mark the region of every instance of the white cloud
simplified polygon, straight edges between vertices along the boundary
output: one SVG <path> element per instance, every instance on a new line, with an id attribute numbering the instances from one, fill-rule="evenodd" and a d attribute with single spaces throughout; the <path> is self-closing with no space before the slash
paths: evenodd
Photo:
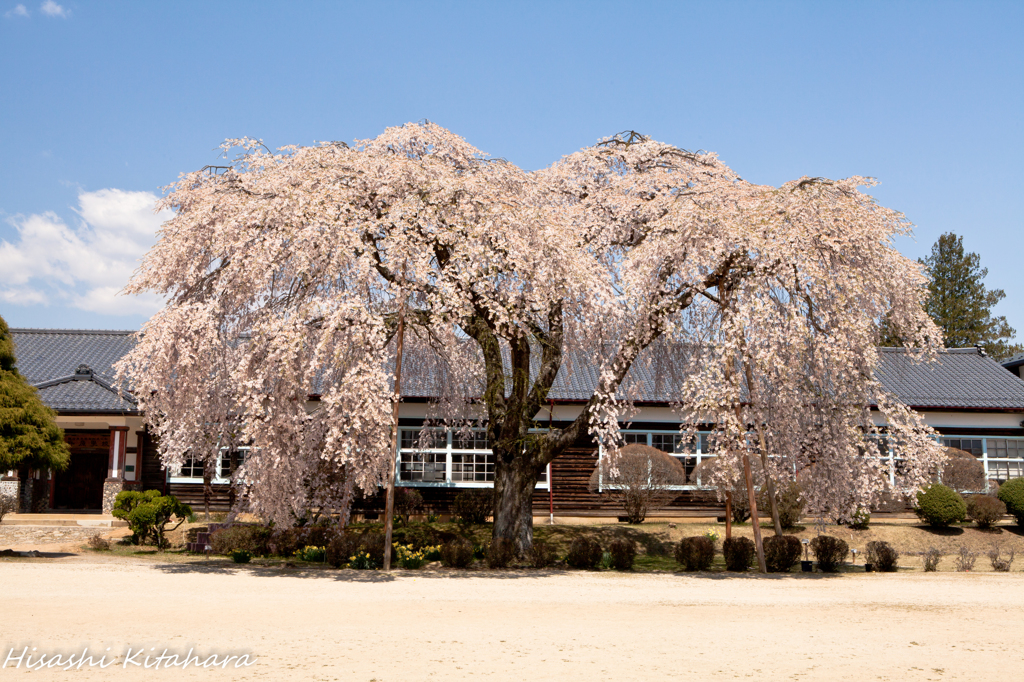
<path id="1" fill-rule="evenodd" d="M 53 0 L 45 0 L 40 7 L 41 11 L 48 16 L 53 17 L 67 18 L 69 16 L 70 12 Z"/>
<path id="2" fill-rule="evenodd" d="M 77 227 L 70 227 L 53 212 L 13 218 L 10 222 L 18 232 L 17 243 L 0 240 L 0 260 L 4 265 L 0 281 L 0 300 L 19 305 L 35 305 L 58 302 L 88 311 L 112 314 L 151 314 L 161 306 L 161 300 L 154 295 L 125 297 L 118 293 L 127 283 L 139 260 L 155 242 L 157 228 L 171 215 L 168 210 L 157 215 L 153 210 L 157 198 L 153 193 L 106 189 L 93 192 L 80 192 L 78 214 L 82 219 Z"/>
<path id="3" fill-rule="evenodd" d="M 5 13 L 5 17 L 9 18 L 18 17 L 29 17 L 29 12 L 24 4 L 17 4 L 14 8 L 10 10 Z"/>

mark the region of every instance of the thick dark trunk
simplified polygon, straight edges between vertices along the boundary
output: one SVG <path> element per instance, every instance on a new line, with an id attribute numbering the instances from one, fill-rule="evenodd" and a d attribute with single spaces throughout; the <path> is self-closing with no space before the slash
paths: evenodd
<path id="1" fill-rule="evenodd" d="M 513 458 L 509 462 L 498 455 L 496 459 L 494 490 L 494 510 L 493 539 L 503 538 L 513 542 L 520 557 L 529 551 L 533 541 L 533 517 L 532 498 L 538 478 L 539 472 L 525 462 L 525 457 Z"/>

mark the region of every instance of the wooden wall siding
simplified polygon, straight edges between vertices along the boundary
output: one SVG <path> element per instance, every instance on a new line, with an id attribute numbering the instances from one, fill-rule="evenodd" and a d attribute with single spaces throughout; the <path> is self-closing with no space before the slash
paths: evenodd
<path id="1" fill-rule="evenodd" d="M 564 516 L 601 516 L 616 517 L 622 515 L 623 511 L 614 496 L 608 493 L 590 492 L 588 488 L 590 477 L 597 465 L 597 450 L 589 446 L 570 449 L 552 463 L 554 514 Z M 675 498 L 665 508 L 652 511 L 652 516 L 677 514 L 685 512 L 711 516 L 724 514 L 724 508 L 715 500 L 687 490 Z M 439 513 L 450 513 L 454 499 L 464 488 L 417 487 L 424 500 L 424 510 Z M 352 512 L 359 513 L 368 512 L 381 513 L 384 507 L 383 494 L 355 500 Z M 534 512 L 538 516 L 547 514 L 549 509 L 549 493 L 547 489 L 537 489 L 532 500 Z"/>
<path id="2" fill-rule="evenodd" d="M 205 510 L 204 503 L 203 488 L 202 484 L 170 483 L 168 485 L 170 494 L 175 496 L 181 502 L 189 505 L 194 513 L 201 514 Z M 230 486 L 214 484 L 212 488 L 212 492 L 210 500 L 210 510 L 220 512 L 230 511 Z"/>
<path id="3" fill-rule="evenodd" d="M 157 440 L 147 432 L 139 435 L 138 455 L 141 460 L 139 468 L 141 474 L 140 479 L 144 490 L 155 489 L 167 494 L 167 482 L 166 471 L 161 462 L 157 446 Z"/>
<path id="4" fill-rule="evenodd" d="M 589 487 L 590 478 L 597 465 L 597 451 L 591 447 L 570 449 L 552 462 L 553 500 L 554 514 L 559 515 L 582 515 L 619 516 L 624 512 L 613 494 L 590 492 Z M 701 514 L 714 515 L 724 513 L 724 507 L 713 498 L 708 499 L 704 494 L 685 490 L 663 509 L 653 511 L 651 516 L 676 514 L 682 512 L 696 512 Z M 540 515 L 549 511 L 549 494 L 547 490 L 538 490 L 533 497 L 534 513 Z"/>
<path id="5" fill-rule="evenodd" d="M 105 450 L 109 450 L 110 444 L 110 440 L 109 431 L 75 431 L 65 430 L 65 441 L 71 449 Z"/>

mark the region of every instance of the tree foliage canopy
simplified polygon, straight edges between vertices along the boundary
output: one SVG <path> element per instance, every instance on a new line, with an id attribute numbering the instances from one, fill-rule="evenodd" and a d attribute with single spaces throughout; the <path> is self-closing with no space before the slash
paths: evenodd
<path id="1" fill-rule="evenodd" d="M 961 237 L 951 232 L 942 235 L 933 246 L 930 255 L 921 261 L 930 276 L 928 287 L 930 294 L 925 305 L 926 311 L 943 333 L 946 345 L 950 347 L 968 347 L 977 344 L 993 357 L 1002 358 L 1024 350 L 1021 345 L 1012 343 L 1015 333 L 1003 316 L 994 316 L 991 309 L 1006 296 L 1002 289 L 987 289 L 984 282 L 989 270 L 980 266 L 980 258 L 977 253 L 965 251 Z"/>
<path id="2" fill-rule="evenodd" d="M 727 477 L 748 445 L 747 427 L 760 422 L 782 477 L 813 464 L 823 492 L 808 503 L 838 510 L 876 494 L 883 479 L 877 458 L 865 457 L 865 439 L 876 431 L 868 406 L 877 404 L 902 444 L 901 485 L 914 490 L 942 455 L 925 424 L 875 381 L 877 321 L 883 315 L 926 356 L 941 337 L 921 308 L 926 282 L 920 267 L 893 249 L 892 237 L 910 231 L 906 219 L 858 190 L 871 180 L 805 178 L 774 188 L 747 183 L 713 154 L 689 152 L 634 133 L 616 135 L 533 173 L 487 156 L 444 128 L 427 122 L 390 128 L 374 140 L 269 150 L 254 140 L 229 140 L 223 148 L 242 150 L 228 165 L 184 174 L 160 205 L 175 212 L 127 290 L 166 295 L 167 305 L 146 324 L 137 346 L 120 366 L 161 440 L 164 458 L 172 464 L 197 448 L 211 456 L 218 443 L 239 437 L 255 445 L 237 475 L 246 482 L 255 512 L 284 519 L 304 505 L 342 505 L 352 486 L 374 489 L 389 467 L 394 334 L 397 311 L 407 303 L 407 377 L 418 377 L 420 394 L 436 396 L 429 416 L 453 426 L 479 419 L 495 454 L 495 536 L 513 539 L 522 550 L 532 541 L 531 495 L 545 466 L 581 438 L 593 435 L 613 452 L 642 386 L 628 378 L 633 367 L 649 366 L 689 427 L 712 424 Z M 572 424 L 545 432 L 534 428 L 557 375 L 569 378 L 583 357 L 596 371 L 596 384 Z M 320 396 L 317 410 L 304 407 L 310 394 Z M 334 475 L 340 485 L 309 487 Z"/>
<path id="3" fill-rule="evenodd" d="M 63 431 L 55 423 L 56 413 L 41 401 L 35 388 L 28 384 L 15 367 L 14 344 L 6 322 L 0 317 L 0 469 L 4 472 L 26 464 L 36 468 L 65 469 L 69 460 L 69 450 L 64 440 Z"/>

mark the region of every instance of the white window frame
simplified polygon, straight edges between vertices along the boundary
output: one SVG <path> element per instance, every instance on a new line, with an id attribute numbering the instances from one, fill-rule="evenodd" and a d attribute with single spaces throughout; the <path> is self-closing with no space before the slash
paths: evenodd
<path id="1" fill-rule="evenodd" d="M 229 466 L 229 460 L 227 456 L 228 448 L 221 448 L 216 461 L 215 470 L 215 475 L 211 480 L 211 484 L 226 485 L 231 483 L 230 476 L 225 477 L 221 475 L 223 468 Z M 202 484 L 203 480 L 202 476 L 182 476 L 180 466 L 177 470 L 172 471 L 167 480 L 171 483 Z M 241 446 L 236 449 L 240 452 L 244 451 L 247 455 L 251 448 L 250 446 Z"/>
<path id="2" fill-rule="evenodd" d="M 986 482 L 986 490 L 989 486 L 992 470 L 998 468 L 990 465 L 1004 463 L 1024 463 L 1024 457 L 1011 458 L 1007 457 L 994 457 L 989 454 L 989 440 L 996 440 L 1015 441 L 1024 445 L 1024 437 L 1002 436 L 984 436 L 973 434 L 950 433 L 952 434 L 938 434 L 937 441 L 945 447 L 949 447 L 942 441 L 946 439 L 967 440 L 980 440 L 982 444 L 982 455 L 978 460 L 982 463 Z M 1024 447 L 1019 447 L 1017 451 L 1024 450 Z M 1020 469 L 1024 472 L 1024 464 Z M 1005 480 L 1011 480 L 1017 476 Z"/>
<path id="3" fill-rule="evenodd" d="M 696 457 L 695 470 L 703 461 L 717 456 L 710 452 L 706 453 L 702 452 L 702 436 L 709 436 L 715 432 L 709 431 L 700 431 L 695 433 L 695 450 L 691 453 L 665 453 L 678 459 L 686 457 Z M 653 438 L 654 434 L 677 435 L 682 435 L 678 429 L 666 430 L 620 429 L 620 434 L 646 434 L 646 445 L 653 447 Z M 600 466 L 605 454 L 603 444 L 599 444 L 598 455 L 598 493 L 608 490 L 619 490 L 623 486 L 607 484 L 603 482 Z M 710 486 L 703 486 L 698 478 L 698 483 L 672 486 L 666 486 L 667 490 L 679 491 L 710 490 Z"/>
<path id="4" fill-rule="evenodd" d="M 395 462 L 395 485 L 401 487 L 411 487 L 478 488 L 482 489 L 493 488 L 493 481 L 457 481 L 452 478 L 453 464 L 453 455 L 494 455 L 490 448 L 481 449 L 457 447 L 459 440 L 452 429 L 444 429 L 446 433 L 446 443 L 444 448 L 401 448 L 402 432 L 419 433 L 424 427 L 399 427 L 397 436 L 398 440 L 397 455 Z M 444 481 L 415 481 L 402 479 L 401 460 L 402 452 L 444 455 Z M 544 479 L 536 484 L 535 490 L 548 490 L 551 472 L 550 463 L 545 470 Z M 541 433 L 543 430 L 531 430 L 531 433 Z M 482 431 L 478 427 L 472 431 Z M 444 427 L 426 427 L 439 429 Z"/>

